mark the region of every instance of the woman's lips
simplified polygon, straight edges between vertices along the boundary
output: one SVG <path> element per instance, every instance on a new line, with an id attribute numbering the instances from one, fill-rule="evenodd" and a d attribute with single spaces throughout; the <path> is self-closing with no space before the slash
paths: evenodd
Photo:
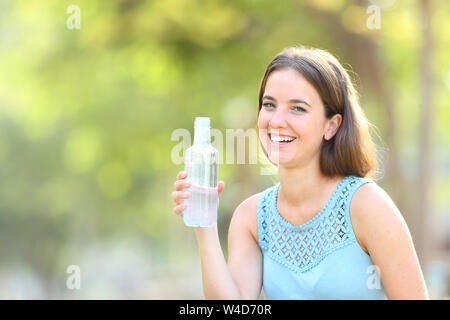
<path id="1" fill-rule="evenodd" d="M 280 142 L 272 141 L 270 134 L 268 134 L 268 138 L 270 145 L 276 148 L 282 148 L 286 147 L 290 145 L 297 140 L 296 139 L 296 138 L 290 142 Z"/>

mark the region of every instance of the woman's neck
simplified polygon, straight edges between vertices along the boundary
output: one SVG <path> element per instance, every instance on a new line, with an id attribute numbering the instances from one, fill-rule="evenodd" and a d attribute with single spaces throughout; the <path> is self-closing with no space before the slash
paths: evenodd
<path id="1" fill-rule="evenodd" d="M 281 201 L 290 207 L 296 207 L 311 204 L 309 203 L 319 201 L 324 197 L 324 192 L 326 195 L 331 192 L 327 189 L 329 188 L 334 190 L 334 185 L 330 186 L 334 181 L 335 183 L 338 178 L 340 182 L 340 177 L 331 178 L 324 175 L 321 172 L 318 164 L 316 165 L 311 164 L 311 166 L 291 168 L 279 167 L 278 174 L 280 182 L 279 197 L 279 201 Z"/>

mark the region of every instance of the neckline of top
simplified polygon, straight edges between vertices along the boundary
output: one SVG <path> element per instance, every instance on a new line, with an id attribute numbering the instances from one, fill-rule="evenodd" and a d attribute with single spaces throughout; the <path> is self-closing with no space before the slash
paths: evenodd
<path id="1" fill-rule="evenodd" d="M 335 188 L 332 194 L 326 203 L 318 213 L 314 217 L 307 221 L 299 225 L 295 225 L 285 219 L 279 212 L 277 206 L 278 194 L 280 183 L 276 184 L 274 191 L 274 195 L 272 198 L 272 204 L 271 208 L 275 214 L 275 215 L 282 223 L 291 228 L 297 229 L 301 229 L 307 227 L 321 217 L 334 202 L 338 194 L 343 187 L 346 181 L 350 179 L 353 176 L 346 176 L 341 180 Z"/>

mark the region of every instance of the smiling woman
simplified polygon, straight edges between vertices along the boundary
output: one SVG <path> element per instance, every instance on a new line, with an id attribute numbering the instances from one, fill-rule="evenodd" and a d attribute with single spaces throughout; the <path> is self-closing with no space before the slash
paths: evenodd
<path id="1" fill-rule="evenodd" d="M 357 94 L 347 73 L 334 56 L 324 50 L 302 47 L 286 48 L 270 62 L 262 79 L 259 92 L 258 126 L 260 143 L 267 157 L 278 169 L 279 183 L 246 199 L 236 208 L 231 221 L 228 237 L 229 260 L 225 261 L 216 228 L 195 228 L 200 253 L 204 293 L 208 299 L 258 299 L 263 288 L 266 297 L 270 299 L 401 299 L 427 299 L 428 295 L 422 273 L 408 228 L 401 214 L 389 196 L 371 179 L 376 169 L 375 147 L 369 133 L 369 125 L 358 103 Z M 179 173 L 172 196 L 177 205 L 175 212 L 180 214 L 184 211 L 182 190 L 186 185 L 186 174 Z M 224 181 L 219 183 L 219 196 L 224 188 Z"/>
<path id="2" fill-rule="evenodd" d="M 263 135 L 261 139 L 262 149 L 271 162 L 275 164 L 272 157 L 268 156 L 267 144 L 263 143 L 271 136 L 269 131 L 265 136 L 263 131 L 268 129 L 268 116 L 273 124 L 278 118 L 273 119 L 273 113 L 277 109 L 289 108 L 291 116 L 309 120 L 311 114 L 318 114 L 322 113 L 327 121 L 326 132 L 318 138 L 321 140 L 320 163 L 321 171 L 327 176 L 354 174 L 358 176 L 372 177 L 376 170 L 375 148 L 370 136 L 368 123 L 358 102 L 357 95 L 349 76 L 337 59 L 327 52 L 319 49 L 295 48 L 288 48 L 274 58 L 267 68 L 260 85 L 259 96 L 259 130 Z M 294 98 L 286 96 L 287 101 L 281 99 L 283 95 L 292 94 L 300 92 L 304 95 L 300 98 Z M 283 82 L 282 91 L 277 92 L 280 97 L 278 102 L 275 93 L 278 88 L 272 84 Z"/>

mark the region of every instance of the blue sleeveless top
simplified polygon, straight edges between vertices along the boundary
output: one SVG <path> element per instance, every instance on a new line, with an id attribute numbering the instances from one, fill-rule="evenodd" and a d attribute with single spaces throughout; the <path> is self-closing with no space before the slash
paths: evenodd
<path id="1" fill-rule="evenodd" d="M 385 299 L 385 293 L 382 285 L 378 268 L 374 266 L 370 257 L 359 245 L 354 234 L 349 212 L 350 202 L 353 195 L 357 188 L 371 180 L 348 175 L 341 181 L 324 207 L 315 217 L 302 225 L 296 226 L 285 220 L 277 210 L 277 196 L 280 184 L 267 189 L 261 193 L 258 202 L 257 216 L 258 224 L 258 242 L 263 254 L 263 289 L 267 299 Z"/>

